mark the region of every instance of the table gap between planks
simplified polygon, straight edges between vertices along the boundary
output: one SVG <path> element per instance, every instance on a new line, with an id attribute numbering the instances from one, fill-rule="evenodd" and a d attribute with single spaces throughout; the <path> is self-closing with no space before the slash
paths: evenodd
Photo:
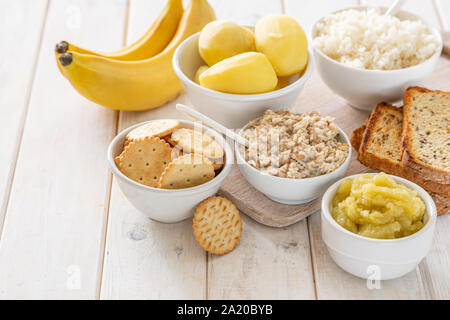
<path id="1" fill-rule="evenodd" d="M 146 29 L 159 12 L 165 0 L 116 0 L 112 1 L 90 0 L 29 1 L 28 0 L 0 2 L 0 34 L 6 48 L 0 52 L 0 79 L 9 79 L 0 83 L 0 134 L 3 150 L 0 160 L 0 298 L 129 299 L 183 298 L 188 299 L 255 299 L 259 298 L 314 299 L 336 298 L 341 299 L 450 298 L 450 280 L 448 276 L 450 235 L 450 217 L 439 217 L 433 250 L 416 270 L 398 280 L 382 282 L 379 290 L 368 290 L 365 281 L 347 274 L 332 262 L 320 237 L 320 219 L 318 213 L 290 227 L 278 229 L 263 226 L 243 215 L 243 234 L 240 245 L 231 253 L 220 257 L 207 255 L 192 236 L 191 221 L 168 225 L 146 220 L 124 197 L 106 166 L 105 154 L 108 143 L 117 132 L 137 122 L 159 118 L 180 117 L 174 107 L 177 102 L 189 103 L 183 95 L 164 107 L 143 112 L 118 112 L 97 106 L 79 95 L 57 71 L 52 48 L 58 40 L 66 39 L 87 47 L 107 51 L 116 49 L 137 39 Z M 259 18 L 271 13 L 286 13 L 298 19 L 307 32 L 315 20 L 327 12 L 359 4 L 376 4 L 389 5 L 391 1 L 323 0 L 314 2 L 303 0 L 226 1 L 210 0 L 219 19 L 229 19 L 245 25 L 254 25 Z M 315 105 L 325 106 L 331 115 L 349 106 L 326 88 L 316 73 L 305 87 L 294 110 L 300 112 L 313 110 Z M 438 26 L 430 3 L 418 0 L 409 0 L 405 6 L 409 10 L 420 13 L 431 23 Z M 442 58 L 436 72 L 449 72 L 450 64 L 447 58 Z M 450 13 L 450 4 L 443 0 L 442 5 Z M 354 128 L 343 128 L 348 133 Z"/>

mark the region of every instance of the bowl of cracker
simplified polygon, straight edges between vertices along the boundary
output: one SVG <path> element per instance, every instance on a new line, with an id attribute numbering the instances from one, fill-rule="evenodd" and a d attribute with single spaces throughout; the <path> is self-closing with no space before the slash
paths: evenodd
<path id="1" fill-rule="evenodd" d="M 207 198 L 215 194 L 230 171 L 233 160 L 233 155 L 230 147 L 219 133 L 202 125 L 198 122 L 170 119 L 161 119 L 139 123 L 124 130 L 115 137 L 110 144 L 107 153 L 108 162 L 112 172 L 117 180 L 120 188 L 131 204 L 147 217 L 160 222 L 173 223 L 192 217 L 196 206 Z"/>

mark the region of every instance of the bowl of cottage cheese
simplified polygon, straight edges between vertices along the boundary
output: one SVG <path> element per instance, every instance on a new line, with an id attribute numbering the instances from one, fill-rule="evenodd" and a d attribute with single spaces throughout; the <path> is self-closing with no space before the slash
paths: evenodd
<path id="1" fill-rule="evenodd" d="M 404 90 L 409 86 L 421 84 L 434 70 L 442 49 L 442 39 L 439 32 L 430 26 L 418 16 L 406 11 L 401 11 L 395 16 L 384 16 L 386 8 L 361 6 L 340 10 L 322 17 L 312 26 L 312 41 L 315 61 L 320 75 L 329 88 L 348 101 L 350 105 L 359 109 L 370 110 L 378 103 L 382 101 L 393 103 L 400 101 Z"/>

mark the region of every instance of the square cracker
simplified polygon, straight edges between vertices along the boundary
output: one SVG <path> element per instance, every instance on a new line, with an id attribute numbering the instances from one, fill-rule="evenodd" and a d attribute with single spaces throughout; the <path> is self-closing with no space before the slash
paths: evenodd
<path id="1" fill-rule="evenodd" d="M 213 166 L 209 160 L 201 155 L 197 154 L 184 154 L 184 155 L 173 160 L 165 169 L 160 178 L 158 185 L 159 188 L 170 189 L 179 189 L 193 187 L 204 183 L 214 178 L 215 174 Z"/>
<path id="2" fill-rule="evenodd" d="M 152 187 L 157 187 L 160 176 L 171 160 L 172 149 L 168 143 L 157 137 L 152 137 L 133 141 L 128 144 L 120 155 L 116 157 L 115 161 L 120 171 L 129 178 L 139 183 Z"/>

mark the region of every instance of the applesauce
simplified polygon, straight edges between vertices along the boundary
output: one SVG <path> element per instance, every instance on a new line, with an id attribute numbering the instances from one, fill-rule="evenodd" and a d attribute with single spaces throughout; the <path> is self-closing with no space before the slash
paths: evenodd
<path id="1" fill-rule="evenodd" d="M 425 205 L 422 199 L 418 195 L 416 191 L 401 185 L 384 173 L 373 175 L 366 174 L 350 179 L 344 180 L 338 189 L 332 201 L 332 208 L 331 213 L 333 217 L 339 225 L 352 232 L 366 237 L 382 239 L 393 239 L 408 236 L 420 230 L 423 226 L 423 217 L 425 213 Z"/>

